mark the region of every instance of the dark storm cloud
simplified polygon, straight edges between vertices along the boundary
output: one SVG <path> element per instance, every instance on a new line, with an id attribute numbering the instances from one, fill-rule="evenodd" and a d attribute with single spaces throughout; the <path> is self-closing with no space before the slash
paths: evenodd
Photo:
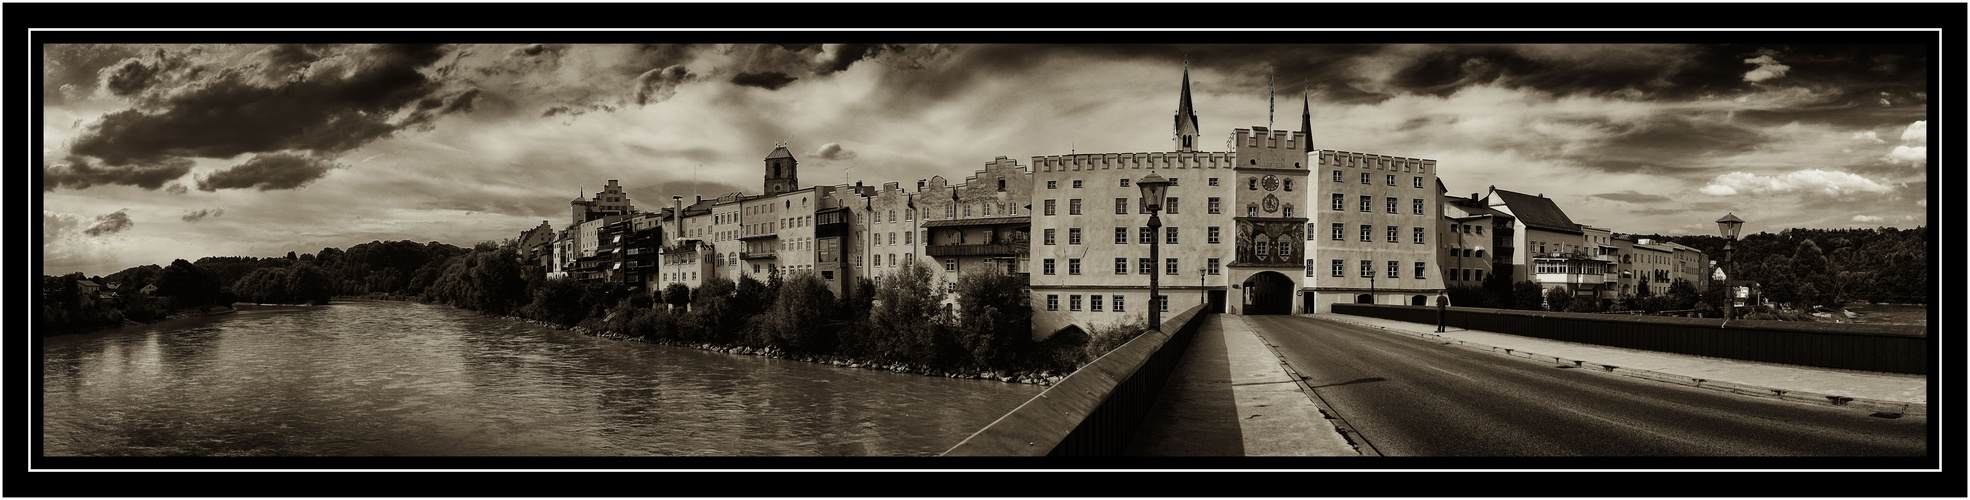
<path id="1" fill-rule="evenodd" d="M 1592 195 L 1599 198 L 1630 203 L 1649 203 L 1670 201 L 1672 199 L 1666 196 L 1643 194 L 1632 191 L 1625 191 L 1616 193 L 1604 193 Z"/>
<path id="2" fill-rule="evenodd" d="M 198 179 L 197 184 L 198 189 L 210 192 L 219 189 L 235 189 L 256 188 L 262 191 L 299 188 L 323 176 L 340 165 L 331 162 L 292 154 L 274 153 L 257 155 L 248 161 Z"/>
<path id="3" fill-rule="evenodd" d="M 693 79 L 693 75 L 682 65 L 674 65 L 666 67 L 647 71 L 637 77 L 633 84 L 633 101 L 640 106 L 664 101 L 675 95 L 677 86 Z"/>
<path id="4" fill-rule="evenodd" d="M 592 102 L 586 103 L 577 103 L 558 105 L 550 107 L 539 116 L 544 117 L 549 117 L 559 115 L 565 115 L 570 117 L 579 116 L 586 113 L 599 111 L 604 112 L 612 112 L 616 110 L 616 107 L 605 104 Z"/>
<path id="5" fill-rule="evenodd" d="M 99 236 L 118 233 L 130 229 L 134 224 L 127 215 L 127 209 L 121 209 L 115 212 L 97 217 L 97 223 L 83 231 L 91 236 Z"/>
<path id="6" fill-rule="evenodd" d="M 179 183 L 173 183 L 164 189 L 168 194 L 179 195 L 185 194 L 188 192 L 188 188 L 184 185 Z"/>
<path id="7" fill-rule="evenodd" d="M 260 61 L 244 66 L 209 72 L 204 80 L 159 96 L 156 105 L 110 112 L 84 130 L 71 145 L 70 154 L 97 158 L 107 167 L 189 164 L 188 157 L 231 158 L 242 154 L 292 151 L 331 156 L 389 136 L 403 127 L 424 127 L 439 115 L 470 110 L 476 90 L 445 91 L 443 85 L 419 71 L 440 61 L 446 53 L 440 46 L 378 46 L 346 56 L 345 69 L 317 71 L 312 77 L 276 86 L 255 85 L 250 77 Z M 265 51 L 264 57 L 297 69 L 307 57 L 287 49 Z M 232 187 L 236 173 L 220 172 L 205 186 Z M 146 177 L 144 181 L 103 181 L 156 188 L 162 182 Z M 153 168 L 129 172 L 162 175 Z M 403 120 L 392 121 L 392 117 L 409 108 Z M 291 178 L 272 185 L 290 185 Z"/>
<path id="8" fill-rule="evenodd" d="M 116 45 L 63 44 L 43 46 L 42 80 L 44 105 L 58 105 L 73 99 L 85 98 L 98 87 L 99 74 L 102 69 L 135 55 L 135 51 L 128 46 Z"/>
<path id="9" fill-rule="evenodd" d="M 845 70 L 855 63 L 864 59 L 878 55 L 892 47 L 876 44 L 846 44 L 836 46 L 832 52 L 828 53 L 829 57 L 821 61 L 815 72 L 820 75 L 824 75 Z"/>
<path id="10" fill-rule="evenodd" d="M 181 177 L 188 173 L 194 164 L 192 160 L 183 158 L 166 158 L 155 162 L 135 163 L 120 165 L 95 165 L 86 158 L 71 156 L 64 161 L 51 164 L 44 163 L 42 186 L 44 191 L 62 187 L 74 189 L 82 189 L 97 185 L 129 185 L 155 190 L 168 182 Z"/>
<path id="11" fill-rule="evenodd" d="M 188 211 L 180 217 L 184 222 L 191 223 L 195 223 L 200 221 L 207 217 L 217 217 L 223 215 L 225 209 L 221 208 L 214 208 L 210 209 L 202 209 L 194 211 Z"/>
<path id="12" fill-rule="evenodd" d="M 742 72 L 735 75 L 730 81 L 736 85 L 757 87 L 769 90 L 776 90 L 789 84 L 798 79 L 784 73 L 776 72 L 768 72 L 754 73 Z"/>
<path id="13" fill-rule="evenodd" d="M 551 46 L 540 44 L 532 44 L 517 48 L 509 53 L 509 57 L 532 57 L 546 54 L 552 57 L 557 57 L 564 49 L 559 46 Z"/>

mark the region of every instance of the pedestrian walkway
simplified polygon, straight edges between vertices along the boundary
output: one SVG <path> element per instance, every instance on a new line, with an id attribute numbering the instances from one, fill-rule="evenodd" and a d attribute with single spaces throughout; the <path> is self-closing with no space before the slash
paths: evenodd
<path id="1" fill-rule="evenodd" d="M 1928 376 L 1920 375 L 1869 372 L 1768 363 L 1610 347 L 1450 327 L 1443 333 L 1436 333 L 1435 325 L 1339 314 L 1321 314 L 1308 317 L 1355 324 L 1506 355 L 1598 369 L 1606 372 L 1753 396 L 1824 405 L 1850 407 L 1865 411 L 1916 416 L 1927 416 Z"/>
<path id="2" fill-rule="evenodd" d="M 1297 375 L 1293 374 L 1238 315 L 1211 314 L 1205 318 L 1125 454 L 1132 456 L 1360 456 L 1321 412 Z"/>

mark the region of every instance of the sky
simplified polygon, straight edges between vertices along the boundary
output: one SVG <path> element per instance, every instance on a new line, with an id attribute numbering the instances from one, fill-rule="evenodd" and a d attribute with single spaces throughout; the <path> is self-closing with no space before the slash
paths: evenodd
<path id="1" fill-rule="evenodd" d="M 1000 155 L 1028 164 L 1032 155 L 1172 150 L 1172 117 L 1186 66 L 1206 150 L 1225 150 L 1217 140 L 1244 126 L 1298 129 L 1303 97 L 1310 102 L 1315 147 L 1437 160 L 1442 181 L 1454 197 L 1500 188 L 1554 198 L 1574 221 L 1625 233 L 1716 234 L 1714 220 L 1729 212 L 1747 220 L 1746 234 L 1790 228 L 1901 227 L 1927 225 L 1931 47 L 1851 44 L 1687 45 L 1674 44 L 1124 45 L 906 44 L 100 45 L 42 45 L 41 123 L 42 274 L 108 274 L 128 267 L 210 256 L 280 256 L 383 240 L 439 241 L 461 246 L 513 237 L 545 220 L 564 228 L 571 200 L 618 179 L 633 203 L 650 210 L 671 197 L 760 191 L 763 159 L 780 142 L 796 154 L 801 184 L 912 182 L 940 175 L 957 182 Z"/>

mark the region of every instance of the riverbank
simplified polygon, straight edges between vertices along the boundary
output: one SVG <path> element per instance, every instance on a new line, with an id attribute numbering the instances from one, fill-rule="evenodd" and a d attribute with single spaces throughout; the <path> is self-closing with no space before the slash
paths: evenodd
<path id="1" fill-rule="evenodd" d="M 1066 374 L 1043 370 L 1003 372 L 992 371 L 972 372 L 956 372 L 919 364 L 895 363 L 885 363 L 835 356 L 794 355 L 778 348 L 758 348 L 695 342 L 663 340 L 655 341 L 611 331 L 597 331 L 578 326 L 566 326 L 549 322 L 508 315 L 500 318 L 614 340 L 641 342 L 659 345 L 683 347 L 728 354 L 762 356 L 771 358 L 831 365 L 836 367 L 877 370 L 946 378 L 988 380 L 997 380 L 1001 382 L 1049 386 L 1065 378 Z"/>
<path id="2" fill-rule="evenodd" d="M 38 337 L 48 337 L 102 333 L 134 327 L 142 327 L 163 325 L 167 326 L 174 323 L 228 314 L 233 314 L 239 311 L 229 308 L 214 310 L 208 310 L 219 306 L 208 306 L 195 311 L 175 311 L 158 318 L 147 321 L 136 321 L 124 317 L 121 324 L 90 329 L 66 331 L 51 333 L 37 333 Z"/>

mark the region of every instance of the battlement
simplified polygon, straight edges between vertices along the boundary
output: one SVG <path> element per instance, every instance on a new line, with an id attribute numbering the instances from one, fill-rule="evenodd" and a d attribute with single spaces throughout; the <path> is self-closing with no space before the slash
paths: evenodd
<path id="1" fill-rule="evenodd" d="M 1179 169 L 1202 168 L 1233 168 L 1234 154 L 1224 152 L 1138 152 L 1134 153 L 1100 153 L 1036 156 L 1031 157 L 1031 163 L 1036 172 L 1054 172 L 1121 169 Z"/>
<path id="2" fill-rule="evenodd" d="M 1435 174 L 1437 160 L 1334 150 L 1316 150 L 1313 154 L 1317 156 L 1316 165 L 1334 167 L 1357 168 L 1372 168 L 1379 170 Z"/>
<path id="3" fill-rule="evenodd" d="M 1271 130 L 1266 127 L 1254 126 L 1248 129 L 1244 128 L 1234 129 L 1231 138 L 1234 149 L 1242 149 L 1259 148 L 1270 149 L 1303 150 L 1308 137 L 1304 131 Z"/>

